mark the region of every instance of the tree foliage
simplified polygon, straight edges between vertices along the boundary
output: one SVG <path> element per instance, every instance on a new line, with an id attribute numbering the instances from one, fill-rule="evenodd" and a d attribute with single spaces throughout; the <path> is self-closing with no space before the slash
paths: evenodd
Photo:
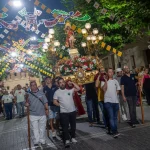
<path id="1" fill-rule="evenodd" d="M 150 21 L 150 2 L 149 0 L 145 0 L 144 2 L 141 0 L 110 0 L 112 1 L 106 0 L 97 0 L 97 1 L 100 5 L 99 9 L 94 8 L 94 5 L 95 1 L 91 1 L 90 3 L 87 3 L 86 0 L 62 0 L 63 4 L 67 7 L 68 11 L 74 10 L 74 11 L 78 10 L 84 14 L 86 13 L 91 16 L 91 20 L 88 21 L 92 24 L 93 29 L 95 27 L 99 29 L 101 33 L 104 33 L 105 37 L 105 42 L 118 49 L 120 49 L 125 45 L 123 44 L 129 43 L 136 39 L 137 36 L 142 36 L 147 29 L 148 26 Z M 107 9 L 107 10 L 106 14 L 102 14 L 101 11 L 103 8 Z M 115 15 L 115 17 L 112 21 L 110 18 L 111 15 Z M 71 1 L 75 5 L 70 5 Z M 121 24 L 119 23 L 121 20 Z"/>

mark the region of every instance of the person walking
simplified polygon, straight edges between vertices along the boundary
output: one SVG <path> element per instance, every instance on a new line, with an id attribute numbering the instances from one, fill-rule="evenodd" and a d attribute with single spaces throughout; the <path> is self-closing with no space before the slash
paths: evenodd
<path id="1" fill-rule="evenodd" d="M 59 107 L 55 106 L 53 103 L 53 96 L 55 92 L 58 88 L 56 85 L 52 84 L 52 79 L 50 77 L 46 77 L 45 80 L 46 85 L 43 90 L 43 91 L 45 94 L 48 100 L 49 112 L 50 113 L 49 116 L 50 121 L 50 125 L 52 132 L 52 136 L 53 138 L 56 137 L 56 132 L 54 128 L 54 121 L 58 112 L 59 112 Z"/>
<path id="2" fill-rule="evenodd" d="M 117 120 L 119 108 L 118 96 L 117 95 L 120 89 L 120 86 L 117 80 L 112 78 L 114 74 L 113 69 L 109 68 L 108 71 L 108 80 L 106 76 L 104 76 L 105 83 L 103 80 L 101 83 L 101 88 L 103 89 L 104 93 L 104 106 L 107 112 L 107 116 L 108 114 L 110 128 L 114 138 L 117 138 L 119 135 L 117 125 Z"/>
<path id="3" fill-rule="evenodd" d="M 145 68 L 143 76 L 141 82 L 141 91 L 145 91 L 144 92 L 146 96 L 147 104 L 150 105 L 150 75 L 147 73 L 149 73 L 149 69 L 147 68 Z"/>
<path id="4" fill-rule="evenodd" d="M 119 106 L 120 109 L 122 120 L 125 121 L 129 120 L 129 116 L 128 105 L 126 101 L 124 101 L 121 93 L 121 89 L 118 94 L 119 102 L 120 108 Z M 123 75 L 122 73 L 122 69 L 121 68 L 117 68 L 116 71 L 117 75 L 116 73 L 116 78 L 115 79 L 119 82 L 119 86 L 121 83 L 121 79 Z"/>
<path id="5" fill-rule="evenodd" d="M 135 76 L 134 74 L 130 74 L 130 71 L 128 66 L 124 66 L 124 73 L 125 73 L 123 77 L 122 75 L 121 82 L 121 88 L 122 96 L 124 101 L 127 101 L 129 109 L 130 116 L 131 122 L 131 126 L 134 128 L 137 121 L 136 118 L 136 110 L 137 94 L 137 90 L 136 86 L 137 80 L 136 81 Z"/>
<path id="6" fill-rule="evenodd" d="M 89 122 L 89 126 L 91 127 L 93 126 L 93 122 L 97 121 L 98 125 L 100 123 L 100 119 L 98 107 L 98 101 L 95 85 L 94 81 L 93 83 L 91 83 L 85 84 L 86 98 L 87 111 Z M 96 118 L 98 120 L 95 120 L 95 116 Z"/>
<path id="7" fill-rule="evenodd" d="M 24 117 L 24 105 L 25 97 L 26 93 L 25 92 L 21 87 L 22 86 L 18 84 L 17 87 L 17 89 L 14 94 L 17 105 L 18 110 L 18 114 L 20 118 L 23 117 Z"/>
<path id="8" fill-rule="evenodd" d="M 65 147 L 69 147 L 70 146 L 70 142 L 69 127 L 69 123 L 71 127 L 71 142 L 75 143 L 77 142 L 75 138 L 76 124 L 76 110 L 73 98 L 74 92 L 79 91 L 80 89 L 80 87 L 76 84 L 72 82 L 70 83 L 73 84 L 74 88 L 70 89 L 66 89 L 66 85 L 64 80 L 63 78 L 59 78 L 58 81 L 59 85 L 59 89 L 55 92 L 53 99 L 54 99 L 53 102 L 56 106 L 60 106 L 60 122 L 62 127 L 63 133 L 63 138 L 65 145 Z"/>
<path id="9" fill-rule="evenodd" d="M 34 146 L 38 148 L 40 143 L 42 147 L 45 147 L 46 145 L 45 132 L 46 128 L 46 116 L 48 116 L 49 112 L 48 106 L 48 102 L 46 97 L 44 93 L 40 90 L 38 89 L 36 81 L 31 81 L 30 84 L 31 91 L 28 94 L 27 99 L 25 105 L 27 107 L 29 107 L 30 120 L 33 132 L 34 138 Z"/>
<path id="10" fill-rule="evenodd" d="M 8 120 L 12 119 L 12 113 L 13 101 L 14 97 L 11 93 L 10 95 L 6 89 L 3 94 L 2 101 L 4 105 L 6 116 L 6 120 Z"/>

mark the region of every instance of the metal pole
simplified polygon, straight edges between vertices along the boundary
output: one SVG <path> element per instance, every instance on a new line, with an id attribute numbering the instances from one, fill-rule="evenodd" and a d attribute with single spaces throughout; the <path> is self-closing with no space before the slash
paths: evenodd
<path id="1" fill-rule="evenodd" d="M 139 85 L 139 89 L 138 87 L 139 94 L 140 104 L 141 110 L 142 120 L 142 124 L 144 124 L 144 111 L 143 106 L 142 97 L 141 92 L 142 94 L 141 89 L 140 78 L 138 79 Z"/>
<path id="2" fill-rule="evenodd" d="M 27 115 L 28 127 L 28 142 L 30 150 L 31 148 L 31 142 L 30 129 L 30 121 L 29 114 L 30 116 L 29 111 L 29 105 L 27 108 Z"/>

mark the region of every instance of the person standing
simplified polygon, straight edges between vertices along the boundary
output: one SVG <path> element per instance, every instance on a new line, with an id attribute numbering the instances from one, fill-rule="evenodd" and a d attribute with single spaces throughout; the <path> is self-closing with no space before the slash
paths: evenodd
<path id="1" fill-rule="evenodd" d="M 137 93 L 137 89 L 136 87 L 137 79 L 136 81 L 135 76 L 134 74 L 130 74 L 130 71 L 128 66 L 124 66 L 124 73 L 125 73 L 123 77 L 122 75 L 121 82 L 121 88 L 122 96 L 124 101 L 127 101 L 129 109 L 130 116 L 131 122 L 131 126 L 134 128 L 137 121 L 136 118 L 136 107 L 137 95 L 136 97 Z"/>
<path id="2" fill-rule="evenodd" d="M 96 81 L 95 84 L 96 89 L 97 89 L 98 103 L 100 107 L 102 114 L 103 120 L 105 127 L 107 127 L 106 123 L 105 112 L 106 114 L 104 107 L 104 92 L 101 87 L 101 82 L 103 81 L 102 76 L 103 76 L 105 72 L 104 68 L 100 68 L 102 69 L 99 69 L 99 73 L 96 75 L 95 80 Z"/>
<path id="3" fill-rule="evenodd" d="M 114 74 L 113 69 L 109 68 L 108 71 L 108 80 L 107 80 L 105 75 L 104 77 L 105 83 L 103 80 L 101 83 L 101 88 L 103 89 L 104 93 L 104 106 L 107 112 L 108 117 L 109 119 L 109 123 L 111 131 L 115 139 L 116 138 L 119 136 L 119 135 L 117 127 L 117 120 L 119 108 L 118 96 L 117 95 L 120 89 L 120 86 L 117 80 L 112 78 Z"/>
<path id="4" fill-rule="evenodd" d="M 91 128 L 93 125 L 94 120 L 95 122 L 95 116 L 97 120 L 96 120 L 98 124 L 100 121 L 99 112 L 98 108 L 98 104 L 97 95 L 95 87 L 95 83 L 94 82 L 92 83 L 85 84 L 86 97 L 87 113 L 88 113 L 89 125 Z"/>
<path id="5" fill-rule="evenodd" d="M 65 145 L 65 147 L 69 147 L 70 145 L 70 139 L 68 127 L 69 129 L 69 123 L 71 127 L 71 142 L 75 143 L 77 142 L 75 138 L 76 124 L 76 110 L 74 102 L 73 97 L 75 91 L 79 91 L 80 89 L 80 87 L 76 84 L 72 82 L 70 83 L 73 84 L 74 88 L 70 89 L 66 89 L 66 85 L 64 80 L 63 78 L 59 78 L 58 81 L 59 85 L 59 89 L 55 92 L 53 99 L 54 99 L 53 102 L 56 106 L 60 106 L 60 122 L 62 127 L 63 133 L 63 138 Z"/>
<path id="6" fill-rule="evenodd" d="M 54 128 L 54 119 L 55 119 L 57 114 L 59 111 L 59 107 L 55 106 L 53 103 L 53 96 L 55 92 L 58 88 L 56 85 L 52 84 L 52 79 L 50 77 L 46 77 L 45 80 L 46 85 L 43 90 L 43 91 L 45 94 L 48 100 L 49 112 L 50 113 L 49 116 L 50 121 L 50 125 L 52 132 L 52 137 L 56 137 L 56 132 Z"/>
<path id="7" fill-rule="evenodd" d="M 74 97 L 73 98 L 75 103 L 75 107 L 76 105 L 78 115 L 84 115 L 85 113 L 85 111 L 81 102 L 81 100 L 78 94 L 78 92 L 82 91 L 81 90 L 80 88 L 80 91 L 74 93 Z M 67 80 L 66 83 L 66 89 L 69 89 L 67 90 L 72 89 L 74 88 L 74 86 L 71 81 L 72 80 Z"/>
<path id="8" fill-rule="evenodd" d="M 31 91 L 28 93 L 27 98 L 25 105 L 27 107 L 29 107 L 30 120 L 33 132 L 34 138 L 34 146 L 38 147 L 40 143 L 43 146 L 41 147 L 45 147 L 46 143 L 45 139 L 46 115 L 48 116 L 49 112 L 48 106 L 48 102 L 46 97 L 44 93 L 40 90 L 38 89 L 36 81 L 31 81 L 30 84 Z"/>
<path id="9" fill-rule="evenodd" d="M 149 69 L 147 68 L 145 68 L 143 76 L 141 82 L 141 90 L 144 90 L 144 92 L 146 96 L 147 104 L 150 105 L 150 75 L 147 73 L 149 73 Z"/>
<path id="10" fill-rule="evenodd" d="M 5 91 L 4 91 L 2 99 L 2 101 L 4 105 L 6 116 L 6 120 L 8 120 L 12 119 L 12 114 L 13 100 L 14 98 L 12 94 L 9 94 L 7 90 Z"/>
<path id="11" fill-rule="evenodd" d="M 121 93 L 121 89 L 118 94 L 119 101 L 120 107 L 119 106 L 121 114 L 123 121 L 125 121 L 129 120 L 128 110 L 128 106 L 126 101 L 124 101 Z M 122 73 L 122 69 L 121 68 L 117 68 L 116 71 L 117 75 L 116 73 L 116 78 L 115 79 L 119 82 L 119 86 L 121 83 L 121 79 L 123 75 Z"/>
<path id="12" fill-rule="evenodd" d="M 22 86 L 18 84 L 17 86 L 17 90 L 15 92 L 15 94 L 14 94 L 17 105 L 18 110 L 18 114 L 20 118 L 24 116 L 24 108 L 25 94 L 26 94 L 25 91 L 20 87 Z"/>

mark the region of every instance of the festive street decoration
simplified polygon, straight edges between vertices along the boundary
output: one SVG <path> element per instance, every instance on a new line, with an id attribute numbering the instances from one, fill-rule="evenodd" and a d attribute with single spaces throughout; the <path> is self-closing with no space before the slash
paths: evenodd
<path id="1" fill-rule="evenodd" d="M 18 12 L 22 17 L 26 16 L 27 14 L 26 8 L 24 7 L 23 9 Z"/>
<path id="2" fill-rule="evenodd" d="M 17 22 L 15 23 L 8 23 L 3 20 L 0 19 L 0 24 L 6 28 L 9 29 L 13 30 L 17 30 L 18 28 L 18 23 Z"/>
<path id="3" fill-rule="evenodd" d="M 29 31 L 30 31 L 30 28 L 32 24 L 35 29 L 36 32 L 37 28 L 37 16 L 32 14 L 27 15 L 25 16 L 26 20 L 26 30 Z"/>
<path id="4" fill-rule="evenodd" d="M 41 16 L 42 12 L 41 10 L 36 10 L 38 9 L 34 8 L 34 15 L 39 16 Z"/>
<path id="5" fill-rule="evenodd" d="M 1 13 L 0 14 L 0 18 L 2 18 L 2 19 L 7 17 L 8 15 L 9 14 L 3 12 Z"/>

